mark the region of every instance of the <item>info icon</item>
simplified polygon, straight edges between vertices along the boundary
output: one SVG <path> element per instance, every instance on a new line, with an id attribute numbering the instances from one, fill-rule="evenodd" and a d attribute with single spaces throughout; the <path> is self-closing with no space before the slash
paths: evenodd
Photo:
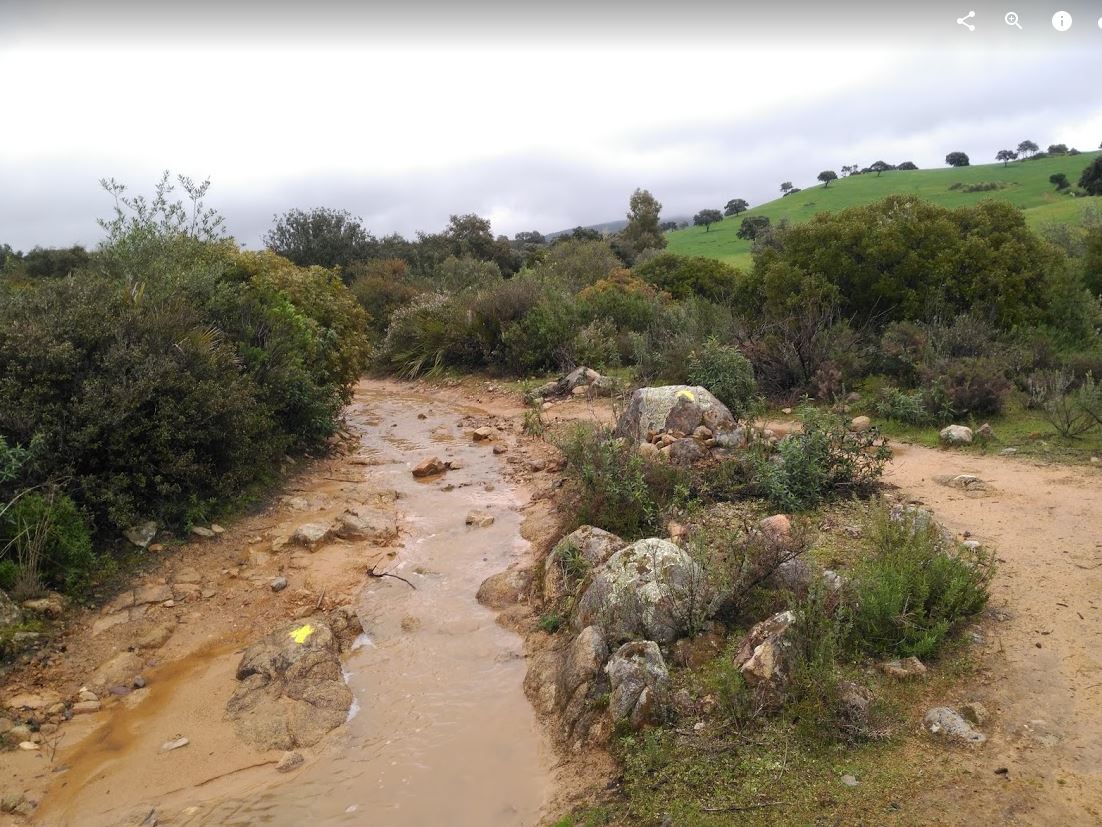
<path id="1" fill-rule="evenodd" d="M 1067 32 L 1072 26 L 1072 16 L 1066 11 L 1057 11 L 1052 18 L 1052 24 L 1054 29 L 1060 32 Z"/>

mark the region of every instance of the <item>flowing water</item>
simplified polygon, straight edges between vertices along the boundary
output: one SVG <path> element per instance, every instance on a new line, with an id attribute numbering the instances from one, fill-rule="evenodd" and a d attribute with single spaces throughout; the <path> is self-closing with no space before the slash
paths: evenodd
<path id="1" fill-rule="evenodd" d="M 379 485 L 396 489 L 404 521 L 403 546 L 387 570 L 410 581 L 416 589 L 395 578 L 371 579 L 360 601 L 365 633 L 345 664 L 356 702 L 351 720 L 318 762 L 285 782 L 249 799 L 223 802 L 203 815 L 201 824 L 358 825 L 385 827 L 536 825 L 550 790 L 550 753 L 521 687 L 525 668 L 521 638 L 496 624 L 494 615 L 474 599 L 480 583 L 527 551 L 519 532 L 518 492 L 501 479 L 501 460 L 484 445 L 474 445 L 456 424 L 464 411 L 416 396 L 362 389 L 347 415 L 353 431 L 361 435 L 360 455 L 377 463 L 370 472 Z M 463 466 L 427 483 L 412 479 L 409 467 L 430 454 L 459 461 Z M 465 516 L 474 508 L 494 514 L 494 524 L 484 528 L 466 527 Z"/>

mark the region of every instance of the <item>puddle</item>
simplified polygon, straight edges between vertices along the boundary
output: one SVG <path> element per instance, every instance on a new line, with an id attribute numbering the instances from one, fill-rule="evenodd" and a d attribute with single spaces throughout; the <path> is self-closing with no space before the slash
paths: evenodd
<path id="1" fill-rule="evenodd" d="M 264 792 L 224 801 L 195 815 L 188 823 L 211 825 L 371 825 L 375 827 L 424 827 L 428 825 L 511 827 L 537 824 L 550 792 L 551 753 L 522 689 L 525 666 L 521 638 L 497 626 L 493 613 L 475 602 L 479 584 L 527 551 L 521 536 L 516 491 L 500 479 L 501 460 L 485 445 L 474 445 L 458 430 L 457 421 L 467 410 L 435 404 L 425 420 L 416 417 L 429 406 L 424 398 L 361 390 L 348 414 L 351 426 L 363 435 L 359 456 L 394 459 L 373 469 L 373 482 L 397 490 L 404 518 L 403 547 L 388 571 L 414 583 L 415 589 L 395 577 L 369 580 L 359 603 L 366 633 L 347 655 L 345 666 L 357 711 L 313 764 Z M 413 480 L 409 468 L 430 455 L 459 460 L 462 467 L 427 483 Z M 485 529 L 465 526 L 465 516 L 474 508 L 494 514 L 495 522 Z M 488 493 L 480 484 L 493 480 L 494 490 Z"/>

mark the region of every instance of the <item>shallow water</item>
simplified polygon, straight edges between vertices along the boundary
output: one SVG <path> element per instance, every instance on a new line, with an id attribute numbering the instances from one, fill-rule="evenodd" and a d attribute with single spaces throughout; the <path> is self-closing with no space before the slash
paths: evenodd
<path id="1" fill-rule="evenodd" d="M 525 670 L 521 638 L 497 625 L 493 614 L 474 599 L 480 583 L 527 551 L 520 534 L 519 493 L 501 478 L 502 460 L 485 444 L 475 445 L 456 425 L 464 411 L 419 397 L 362 389 L 348 413 L 350 426 L 361 435 L 360 456 L 378 462 L 370 472 L 377 485 L 396 489 L 403 514 L 403 547 L 387 570 L 412 582 L 416 589 L 395 578 L 370 579 L 360 601 L 365 634 L 344 665 L 357 703 L 352 718 L 313 765 L 261 794 L 217 804 L 191 823 L 238 825 L 372 825 L 376 827 L 422 827 L 429 825 L 500 827 L 537 824 L 550 791 L 550 752 L 521 686 Z M 413 480 L 409 468 L 431 454 L 461 461 L 462 468 L 425 482 Z M 495 523 L 486 529 L 465 526 L 466 513 L 475 508 L 495 514 Z"/>

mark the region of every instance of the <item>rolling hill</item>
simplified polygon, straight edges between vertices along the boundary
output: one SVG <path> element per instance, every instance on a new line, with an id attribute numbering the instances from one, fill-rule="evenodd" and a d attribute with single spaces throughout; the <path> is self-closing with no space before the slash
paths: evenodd
<path id="1" fill-rule="evenodd" d="M 872 202 L 892 194 L 913 194 L 933 203 L 950 208 L 970 205 L 989 198 L 1006 200 L 1023 210 L 1030 225 L 1035 227 L 1045 223 L 1073 221 L 1089 203 L 1101 203 L 1097 198 L 1077 198 L 1057 193 L 1048 178 L 1055 173 L 1064 173 L 1073 184 L 1077 182 L 1083 170 L 1101 152 L 1095 151 L 1072 156 L 1059 156 L 1013 162 L 1005 168 L 1001 163 L 957 168 L 886 172 L 879 176 L 871 172 L 834 181 L 827 189 L 820 184 L 756 207 L 736 217 L 726 218 L 706 232 L 703 226 L 668 232 L 668 250 L 675 253 L 713 257 L 743 268 L 750 267 L 750 242 L 737 237 L 737 229 L 747 215 L 765 215 L 775 224 L 783 219 L 796 223 L 806 221 L 819 212 L 839 210 Z M 966 193 L 965 188 L 977 184 L 996 184 L 1000 188 Z"/>

